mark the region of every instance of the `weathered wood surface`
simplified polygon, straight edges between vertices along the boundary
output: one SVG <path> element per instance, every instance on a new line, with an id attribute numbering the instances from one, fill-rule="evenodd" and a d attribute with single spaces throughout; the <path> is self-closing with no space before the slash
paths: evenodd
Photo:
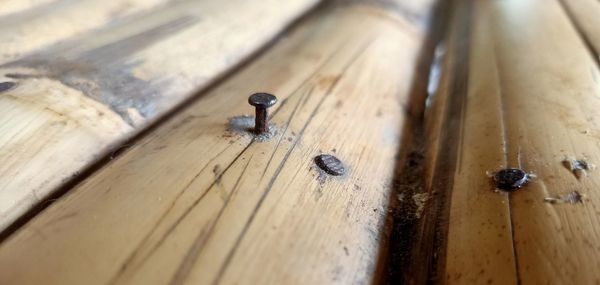
<path id="1" fill-rule="evenodd" d="M 59 0 L 33 0 L 11 1 L 5 1 L 0 2 L 0 16 L 11 15 L 9 14 L 14 14 L 44 5 L 50 5 L 55 2 Z"/>
<path id="2" fill-rule="evenodd" d="M 592 0 L 561 0 L 566 10 L 570 15 L 573 22 L 577 27 L 584 38 L 588 43 L 599 63 L 600 61 L 600 1 Z"/>
<path id="3" fill-rule="evenodd" d="M 403 125 L 408 119 L 406 109 L 418 56 L 425 37 L 422 29 L 394 11 L 386 11 L 380 6 L 355 4 L 325 9 L 304 22 L 269 51 L 151 133 L 24 226 L 0 246 L 0 281 L 7 284 L 298 284 L 365 284 L 378 279 L 381 268 L 378 262 L 397 156 L 403 139 Z M 274 107 L 271 121 L 276 130 L 269 140 L 261 141 L 246 131 L 251 118 L 238 116 L 252 113 L 252 108 L 246 104 L 247 96 L 257 90 L 276 94 L 281 102 Z M 316 168 L 313 158 L 320 153 L 334 154 L 346 164 L 347 173 L 341 177 L 329 177 Z"/>
<path id="4" fill-rule="evenodd" d="M 109 1 L 87 0 L 32 0 L 30 1 L 6 1 L 0 4 L 0 41 L 2 45 L 0 52 L 0 62 L 4 63 L 8 61 L 17 59 L 37 50 L 60 42 L 74 36 L 80 35 L 109 24 L 131 17 L 138 17 L 142 14 L 163 9 L 168 0 L 125 0 Z"/>
<path id="5" fill-rule="evenodd" d="M 598 66 L 559 1 L 525 0 L 501 1 L 458 1 L 444 69 L 445 74 L 432 110 L 446 110 L 428 114 L 433 121 L 428 130 L 441 133 L 431 135 L 431 142 L 440 146 L 432 158 L 434 164 L 428 188 L 431 194 L 446 199 L 446 208 L 429 214 L 439 216 L 443 226 L 436 229 L 437 238 L 443 240 L 430 252 L 421 252 L 437 257 L 437 272 L 430 272 L 430 276 L 439 276 L 439 282 L 453 284 L 592 284 L 600 282 L 600 244 L 599 195 L 597 189 L 600 177 L 593 169 L 578 178 L 564 163 L 565 158 L 585 160 L 590 166 L 600 160 L 598 149 L 600 121 L 596 114 L 600 108 L 600 75 Z M 495 191 L 493 180 L 486 174 L 507 167 L 517 167 L 538 175 L 527 186 L 514 192 Z M 559 199 L 558 203 L 545 202 L 575 192 L 583 194 L 583 201 L 571 203 Z M 434 122 L 441 116 L 442 125 L 438 128 Z"/>
<path id="6" fill-rule="evenodd" d="M 30 1 L 32 8 L 1 17 L 0 50 L 0 81 L 17 83 L 16 87 L 0 93 L 0 207 L 0 229 L 3 229 L 35 204 L 111 150 L 127 139 L 238 64 L 276 36 L 289 24 L 313 6 L 318 0 L 270 1 L 184 1 L 168 2 L 160 0 L 101 1 L 97 0 L 75 1 L 62 0 L 53 2 Z M 13 10 L 21 9 L 13 4 Z"/>

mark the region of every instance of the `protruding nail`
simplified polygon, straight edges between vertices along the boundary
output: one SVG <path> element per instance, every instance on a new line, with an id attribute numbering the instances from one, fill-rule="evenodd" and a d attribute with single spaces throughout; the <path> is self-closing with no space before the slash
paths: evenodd
<path id="1" fill-rule="evenodd" d="M 256 93 L 251 95 L 248 100 L 249 104 L 255 107 L 255 133 L 260 134 L 268 132 L 269 128 L 268 123 L 268 108 L 272 106 L 277 103 L 277 99 L 274 95 L 267 93 Z"/>

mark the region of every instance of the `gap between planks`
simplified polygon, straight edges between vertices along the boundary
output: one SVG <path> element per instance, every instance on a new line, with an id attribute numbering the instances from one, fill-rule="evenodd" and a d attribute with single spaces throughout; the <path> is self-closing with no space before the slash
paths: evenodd
<path id="1" fill-rule="evenodd" d="M 301 16 L 297 18 L 291 23 L 281 32 L 248 56 L 222 74 L 217 75 L 208 85 L 187 98 L 168 111 L 151 122 L 137 134 L 122 142 L 101 157 L 95 162 L 80 170 L 62 185 L 47 196 L 43 198 L 6 227 L 0 231 L 0 244 L 32 219 L 54 203 L 67 193 L 96 172 L 100 170 L 113 160 L 118 158 L 130 148 L 143 139 L 151 134 L 162 125 L 171 120 L 199 100 L 205 95 L 211 92 L 229 78 L 245 68 L 249 65 L 256 59 L 262 56 L 270 50 L 274 44 L 281 40 L 282 36 L 296 29 L 298 25 L 304 21 L 313 13 L 321 9 L 326 4 L 322 2 L 314 6 Z"/>
<path id="2" fill-rule="evenodd" d="M 283 3 L 232 1 L 220 4 L 215 1 L 181 1 L 162 10 L 132 15 L 101 29 L 74 36 L 58 44 L 2 66 L 5 80 L 16 81 L 18 86 L 2 94 L 0 105 L 4 111 L 0 117 L 4 137 L 0 137 L 1 152 L 4 164 L 0 166 L 0 229 L 3 229 L 49 194 L 69 181 L 80 172 L 175 106 L 202 89 L 271 40 L 285 27 L 317 2 L 313 0 L 296 0 Z M 67 8 L 79 9 L 102 1 L 66 1 Z M 248 14 L 238 14 L 233 21 L 224 16 L 237 12 L 239 8 Z M 68 19 L 62 19 L 59 15 L 49 15 L 61 24 Z M 263 13 L 261 19 L 254 19 L 254 13 Z M 110 1 L 101 5 L 113 5 L 118 1 Z M 188 17 L 190 13 L 196 16 L 195 22 Z M 190 41 L 187 37 L 203 39 Z M 235 29 L 237 33 L 229 33 L 229 29 Z M 204 53 L 196 54 L 199 49 Z"/>
<path id="3" fill-rule="evenodd" d="M 287 252 L 294 250 L 299 256 L 303 254 L 320 262 L 319 271 L 315 271 L 306 266 L 313 264 L 307 260 L 293 267 L 297 269 L 297 278 L 312 278 L 316 280 L 331 280 L 331 274 L 336 272 L 335 265 L 323 253 L 329 254 L 339 261 L 348 260 L 344 268 L 355 275 L 336 274 L 332 277 L 339 278 L 338 283 L 354 280 L 366 280 L 374 277 L 370 275 L 378 246 L 378 236 L 382 221 L 379 213 L 385 209 L 385 192 L 388 186 L 377 184 L 381 181 L 387 181 L 394 165 L 389 160 L 397 150 L 398 144 L 402 138 L 397 135 L 404 115 L 403 104 L 406 99 L 416 57 L 421 38 L 418 32 L 405 29 L 411 25 L 401 25 L 379 19 L 361 9 L 356 8 L 356 15 L 349 12 L 355 10 L 342 10 L 349 14 L 342 23 L 325 21 L 313 31 L 322 40 L 312 39 L 306 54 L 298 55 L 294 51 L 293 43 L 282 42 L 291 54 L 255 62 L 251 65 L 254 69 L 234 76 L 243 78 L 231 82 L 232 86 L 225 86 L 215 89 L 238 98 L 243 97 L 244 90 L 265 84 L 280 91 L 272 93 L 287 95 L 306 79 L 298 72 L 308 72 L 315 67 L 306 66 L 307 61 L 324 60 L 314 56 L 314 51 L 324 52 L 326 47 L 327 54 L 335 55 L 334 64 L 319 72 L 319 77 L 311 80 L 309 86 L 318 85 L 311 93 L 311 88 L 299 90 L 293 94 L 299 96 L 304 94 L 305 98 L 293 97 L 287 102 L 285 98 L 273 118 L 278 125 L 290 125 L 291 142 L 283 138 L 284 133 L 276 142 L 256 144 L 244 144 L 252 139 L 240 136 L 229 145 L 218 137 L 221 130 L 212 135 L 209 131 L 204 136 L 205 141 L 201 147 L 225 147 L 220 151 L 209 151 L 209 155 L 227 152 L 226 157 L 211 158 L 200 155 L 195 151 L 196 156 L 190 157 L 189 152 L 182 152 L 180 156 L 169 155 L 169 149 L 176 149 L 199 148 L 198 143 L 177 140 L 165 145 L 160 144 L 161 140 L 174 140 L 173 136 L 183 136 L 193 140 L 213 126 L 220 130 L 223 123 L 223 109 L 236 113 L 250 108 L 242 106 L 233 106 L 222 100 L 215 94 L 204 96 L 202 108 L 184 111 L 179 118 L 180 122 L 170 121 L 160 127 L 161 132 L 153 132 L 154 141 L 146 136 L 127 152 L 96 173 L 88 180 L 79 185 L 78 189 L 54 205 L 35 219 L 2 245 L 0 255 L 5 257 L 2 262 L 18 263 L 14 258 L 29 258 L 31 254 L 38 254 L 36 272 L 29 271 L 28 275 L 18 277 L 12 272 L 3 272 L 18 278 L 51 278 L 69 280 L 73 278 L 88 276 L 84 272 L 110 279 L 117 283 L 140 280 L 154 276 L 166 282 L 175 282 L 183 281 L 184 277 L 194 280 L 206 280 L 212 282 L 220 280 L 224 283 L 231 283 L 231 279 L 242 278 L 239 275 L 225 271 L 215 263 L 214 256 L 210 252 L 218 253 L 219 259 L 229 265 L 227 269 L 246 274 L 255 280 L 266 278 L 278 284 L 275 280 L 286 276 L 276 275 L 277 271 L 273 271 L 269 276 L 254 274 L 247 266 L 255 264 L 241 261 L 255 256 L 249 252 L 263 248 L 262 254 L 269 254 L 275 245 L 279 248 L 285 247 Z M 317 245 L 323 242 L 323 247 L 318 250 L 312 248 L 308 251 L 292 247 L 285 243 L 277 244 L 278 239 L 270 239 L 273 243 L 248 247 L 248 243 L 259 242 L 263 239 L 257 239 L 257 232 L 271 235 L 269 231 L 259 231 L 255 222 L 250 224 L 238 223 L 239 217 L 259 219 L 264 222 L 265 215 L 277 219 L 286 217 L 281 213 L 291 209 L 287 205 L 294 196 L 304 202 L 306 207 L 317 207 L 312 211 L 306 211 L 307 216 L 317 221 L 342 218 L 341 221 L 350 222 L 346 227 L 336 228 L 333 232 L 328 228 L 332 225 L 325 222 L 306 224 L 301 221 L 282 223 L 282 225 L 302 225 L 311 229 L 316 226 L 331 235 L 337 235 L 349 245 L 353 258 L 346 259 L 347 254 L 337 246 L 329 243 L 330 239 L 318 239 L 325 234 L 313 235 L 308 230 L 306 240 L 315 240 Z M 321 145 L 329 149 L 328 144 L 339 141 L 338 152 L 352 168 L 354 175 L 367 175 L 368 179 L 354 182 L 359 184 L 366 183 L 371 186 L 363 188 L 364 194 L 353 194 L 351 181 L 327 180 L 325 185 L 305 173 L 312 161 L 305 159 Z M 372 46 L 375 50 L 368 49 L 369 57 L 359 58 L 360 66 L 351 68 L 352 72 L 347 75 L 352 78 L 340 78 L 335 76 L 347 61 L 352 58 L 365 42 L 374 39 L 370 35 L 375 32 L 384 34 L 375 40 Z M 366 124 L 358 130 L 354 130 L 338 117 L 325 120 L 328 114 L 341 116 L 346 112 L 360 107 L 368 109 L 370 115 L 364 119 L 374 120 L 372 124 Z M 285 171 L 286 177 L 293 179 L 286 182 L 276 178 L 267 198 L 262 198 L 265 192 L 258 192 L 249 197 L 240 195 L 254 194 L 253 189 L 269 188 L 270 180 L 261 182 L 253 180 L 270 177 L 260 171 L 266 164 L 270 174 Z M 356 204 L 347 205 L 346 210 L 332 211 L 318 206 L 317 201 L 323 199 L 330 202 L 333 209 L 337 209 L 334 202 L 346 196 L 355 198 L 351 202 Z M 354 150 L 348 153 L 348 148 L 356 141 L 370 142 L 366 146 L 380 146 L 377 152 L 369 151 L 370 162 L 361 164 L 365 150 Z M 181 186 L 184 191 L 179 194 L 175 193 L 175 208 L 153 199 L 156 194 L 160 197 L 176 185 Z M 293 181 L 298 174 L 309 185 L 309 189 L 316 187 L 317 192 L 304 194 L 300 192 L 282 193 L 284 188 L 301 185 Z M 367 90 L 387 101 L 375 101 L 381 104 L 388 102 L 381 107 L 381 115 L 371 106 L 364 104 L 368 97 L 359 95 Z M 89 267 L 89 263 L 76 261 L 86 255 L 82 251 L 98 250 L 98 254 L 105 256 L 105 258 L 96 255 L 94 259 L 95 266 Z M 335 86 L 335 98 L 347 98 L 350 94 L 360 101 L 352 103 L 343 101 L 335 102 L 331 94 L 323 97 L 331 86 Z M 265 263 L 276 268 L 283 263 L 289 264 L 297 259 L 282 258 L 264 259 Z M 386 127 L 380 131 L 392 132 L 384 137 L 375 136 L 361 137 L 361 133 L 379 130 L 365 126 Z M 143 196 L 137 195 L 131 187 L 140 183 L 151 183 L 153 187 L 146 188 Z M 63 252 L 59 256 L 71 258 L 63 258 L 58 263 L 50 261 L 46 264 L 42 259 L 53 259 L 58 255 L 42 253 L 47 250 L 53 251 L 59 249 Z M 144 213 L 137 212 L 129 205 L 123 203 L 134 201 L 139 205 L 147 202 L 148 208 Z M 249 198 L 262 205 L 268 201 L 271 208 L 260 207 L 260 213 L 252 214 L 258 205 L 244 202 Z M 95 239 L 101 240 L 99 246 L 114 242 L 116 246 L 104 247 L 91 247 L 83 246 L 87 241 L 96 244 Z M 347 143 L 334 136 L 341 130 L 347 131 L 353 138 L 349 138 Z M 214 243 L 224 242 L 234 246 L 235 253 L 219 252 L 226 249 Z M 120 181 L 113 185 L 117 190 L 110 186 L 106 188 L 100 184 L 116 182 L 106 176 L 113 172 Z M 142 179 L 134 174 L 146 167 L 151 180 Z M 81 207 L 86 210 L 73 215 L 63 206 L 74 207 Z M 61 228 L 57 231 L 39 232 L 39 225 Z M 23 248 L 16 245 L 22 242 L 29 243 L 39 238 L 45 239 L 34 243 L 38 246 L 35 250 L 32 243 Z M 200 160 L 206 163 L 199 173 L 189 168 L 199 164 Z M 295 240 L 287 231 L 283 231 L 284 235 L 279 236 L 286 242 Z M 240 241 L 240 247 L 235 247 L 237 231 L 246 235 Z M 265 72 L 265 65 L 282 69 L 269 72 L 276 72 L 277 76 Z M 186 257 L 187 253 L 197 251 L 209 252 L 199 256 Z M 166 216 L 157 216 L 159 211 L 158 207 L 172 209 L 167 212 Z M 294 131 L 300 132 L 300 130 L 309 130 L 311 134 L 300 138 Z M 139 249 L 130 248 L 135 239 L 145 246 Z M 70 272 L 61 271 L 59 267 L 64 266 L 64 262 L 70 263 Z M 234 234 L 228 234 L 222 230 L 225 226 L 234 227 Z M 158 173 L 167 173 L 161 179 L 175 179 L 172 181 L 162 181 L 154 176 Z M 226 202 L 237 206 L 226 207 L 221 213 L 222 208 L 214 207 Z M 358 219 L 350 221 L 337 216 L 348 210 L 348 218 Z M 140 232 L 131 227 L 151 227 L 152 230 Z M 296 114 L 288 118 L 289 123 L 285 123 L 280 114 Z M 330 112 L 317 112 L 312 108 L 320 108 L 325 105 Z M 150 160 L 160 160 L 164 162 L 160 167 L 152 164 Z M 310 128 L 306 127 L 305 119 L 310 119 L 312 124 L 319 124 Z M 149 219 L 156 219 L 159 224 L 154 226 L 147 224 Z M 10 254 L 11 250 L 24 250 L 30 253 Z M 110 224 L 110 230 L 102 231 L 98 226 Z M 353 17 L 358 17 L 367 24 L 352 22 Z M 288 66 L 285 61 L 291 60 L 291 55 L 298 59 Z M 111 207 L 103 208 L 111 204 L 116 207 L 126 206 L 121 211 Z M 186 176 L 183 182 L 177 175 L 185 172 Z M 227 221 L 216 224 L 215 216 Z M 291 158 L 297 163 L 291 166 L 286 164 Z M 210 192 L 188 190 L 190 189 L 210 189 Z M 225 275 L 221 277 L 211 275 L 220 271 Z M 106 223 L 98 220 L 110 219 L 115 218 L 112 222 Z M 371 71 L 379 75 L 373 78 L 369 68 L 377 68 Z M 383 76 L 392 76 L 393 80 L 382 80 Z M 364 206 L 356 198 L 366 198 Z M 106 215 L 93 214 L 107 209 Z M 300 37 L 294 40 L 304 44 L 304 38 Z M 183 116 L 192 111 L 189 121 Z M 45 271 L 54 273 L 50 276 L 43 277 Z M 95 195 L 107 195 L 102 199 L 96 199 Z M 142 220 L 145 222 L 130 222 L 133 218 Z M 128 260 L 125 265 L 114 264 L 121 261 Z M 325 141 L 316 140 L 322 136 L 329 138 Z M 132 195 L 130 201 L 121 195 Z M 380 211 L 374 215 L 371 206 Z M 203 204 L 193 208 L 195 201 Z M 326 191 L 318 191 L 319 187 L 326 187 Z M 346 37 L 354 40 L 346 44 Z M 230 158 L 236 159 L 234 164 L 230 164 Z M 114 254 L 118 255 L 117 259 L 108 257 Z M 270 156 L 260 151 L 273 152 Z M 295 76 L 290 77 L 286 76 L 286 71 Z M 203 232 L 202 229 L 212 229 L 213 231 Z M 252 165 L 244 163 L 245 158 L 249 161 Z M 354 90 L 359 87 L 365 89 L 369 85 L 368 89 Z M 87 218 L 94 226 L 86 223 Z M 217 116 L 203 116 L 204 113 Z M 170 161 L 177 165 L 165 164 Z M 194 219 L 186 218 L 193 214 Z M 406 81 L 395 82 L 401 78 Z M 314 145 L 309 142 L 315 138 Z M 395 61 L 388 63 L 391 57 Z M 111 274 L 117 271 L 117 277 Z M 207 272 L 213 273 L 210 275 L 202 274 Z M 328 30 L 317 28 L 322 26 Z M 343 31 L 342 35 L 335 31 Z M 83 196 L 90 198 L 81 200 Z M 93 234 L 87 230 L 98 232 Z M 289 105 L 293 102 L 299 105 Z M 297 143 L 302 138 L 303 143 Z M 298 151 L 298 145 L 303 147 Z M 277 207 L 280 202 L 286 202 Z M 208 227 L 202 227 L 205 222 Z M 176 265 L 182 265 L 178 270 Z M 160 245 L 156 249 L 153 245 Z M 292 144 L 297 146 L 291 149 Z M 346 111 L 333 111 L 337 109 Z M 137 236 L 146 234 L 150 236 Z M 171 247 L 175 244 L 181 246 Z M 237 109 L 227 110 L 232 107 Z M 172 227 L 173 222 L 177 227 Z M 157 207 L 151 207 L 155 203 Z M 60 276 L 57 272 L 65 275 Z M 344 15 L 340 10 L 339 14 Z"/>

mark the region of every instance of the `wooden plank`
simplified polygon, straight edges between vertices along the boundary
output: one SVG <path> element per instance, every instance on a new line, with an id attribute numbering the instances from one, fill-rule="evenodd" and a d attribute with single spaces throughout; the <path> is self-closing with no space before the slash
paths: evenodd
<path id="1" fill-rule="evenodd" d="M 5 1 L 0 2 L 0 17 L 11 14 L 18 13 L 37 8 L 45 5 L 49 5 L 60 0 L 32 0 L 10 1 Z"/>
<path id="2" fill-rule="evenodd" d="M 0 100 L 0 124 L 2 131 L 0 138 L 0 156 L 3 162 L 0 169 L 0 230 L 4 228 L 50 193 L 116 147 L 124 140 L 135 134 L 235 66 L 272 39 L 294 20 L 316 4 L 317 0 L 271 1 L 180 1 L 156 11 L 113 24 L 103 29 L 91 32 L 4 65 L 0 69 L 3 82 L 15 82 L 17 86 L 2 93 Z"/>
<path id="3" fill-rule="evenodd" d="M 447 7 L 441 9 L 448 10 L 445 38 L 437 45 L 438 63 L 431 66 L 430 75 L 436 69 L 440 71 L 439 79 L 430 78 L 429 97 L 426 101 L 423 125 L 414 125 L 415 129 L 423 128 L 422 138 L 417 134 L 412 148 L 415 158 L 402 169 L 402 173 L 409 173 L 399 178 L 405 180 L 398 191 L 402 198 L 396 210 L 395 232 L 392 241 L 400 245 L 405 244 L 406 253 L 397 253 L 397 260 L 391 264 L 393 275 L 391 281 L 402 284 L 413 284 L 436 283 L 445 281 L 445 264 L 467 267 L 474 264 L 486 263 L 479 256 L 463 258 L 445 255 L 448 228 L 462 228 L 464 224 L 448 222 L 449 211 L 447 204 L 451 197 L 456 169 L 458 163 L 469 163 L 482 157 L 488 157 L 494 153 L 493 147 L 489 150 L 473 149 L 464 155 L 468 157 L 459 159 L 458 150 L 464 124 L 480 125 L 498 123 L 492 119 L 497 116 L 497 108 L 489 98 L 474 98 L 464 102 L 467 95 L 466 85 L 471 82 L 469 75 L 469 57 L 486 58 L 483 54 L 470 54 L 471 38 L 471 29 L 487 29 L 482 25 L 474 27 L 472 17 L 486 17 L 486 15 L 474 14 L 469 2 L 459 0 L 446 3 Z M 463 110 L 472 108 L 480 114 L 490 115 L 490 121 L 486 121 L 466 119 L 462 122 Z M 489 72 L 478 74 L 473 81 L 479 84 L 478 88 L 484 89 L 489 83 Z M 424 199 L 421 203 L 421 214 L 413 220 L 402 215 L 403 212 L 414 212 L 419 210 L 415 199 Z M 484 200 L 474 207 L 485 209 L 493 205 Z M 462 183 L 462 187 L 477 187 L 475 183 L 467 180 L 456 183 Z M 457 242 L 469 244 L 474 237 L 467 236 Z M 485 134 L 475 132 L 470 135 L 484 137 Z M 487 39 L 482 37 L 478 42 L 485 45 Z M 488 251 L 486 247 L 481 247 L 482 252 Z M 478 217 L 465 216 L 466 219 Z M 493 142 L 493 137 L 488 139 Z"/>
<path id="4" fill-rule="evenodd" d="M 11 4 L 4 3 L 0 7 L 0 41 L 2 45 L 0 52 L 0 63 L 18 59 L 28 54 L 42 49 L 70 38 L 110 24 L 117 21 L 149 11 L 160 11 L 168 0 L 116 0 L 112 1 L 90 0 L 63 0 L 50 2 L 46 0 L 32 0 L 28 1 L 5 1 Z"/>
<path id="5" fill-rule="evenodd" d="M 482 6 L 489 6 L 476 1 L 472 12 L 470 7 L 459 7 L 466 10 L 462 16 L 467 18 L 459 23 L 462 32 L 457 35 L 465 41 L 463 47 L 457 51 L 455 65 L 452 71 L 455 75 L 454 81 L 450 86 L 450 92 L 455 92 L 448 115 L 458 117 L 462 120 L 454 136 L 446 136 L 446 140 L 455 139 L 456 167 L 450 175 L 454 175 L 452 192 L 449 198 L 450 202 L 447 247 L 445 266 L 447 282 L 481 284 L 490 281 L 501 284 L 515 284 L 517 281 L 515 272 L 516 262 L 513 257 L 513 241 L 510 233 L 509 194 L 493 192 L 486 171 L 493 171 L 507 164 L 505 155 L 503 113 L 502 91 L 497 89 L 499 85 L 498 64 L 494 60 L 495 54 L 493 34 L 494 24 L 485 20 L 493 15 Z M 472 23 L 468 23 L 472 14 Z M 470 5 L 463 1 L 462 5 Z"/>
<path id="6" fill-rule="evenodd" d="M 522 191 L 511 197 L 511 212 L 516 255 L 518 259 L 517 275 L 523 283 L 585 284 L 600 282 L 600 275 L 596 269 L 600 266 L 600 242 L 598 212 L 595 205 L 600 205 L 600 197 L 595 189 L 600 177 L 592 171 L 587 179 L 578 180 L 570 170 L 565 168 L 562 161 L 566 158 L 586 159 L 591 164 L 600 160 L 598 149 L 598 135 L 600 120 L 596 115 L 600 107 L 600 102 L 596 99 L 600 94 L 600 74 L 598 66 L 589 53 L 581 39 L 569 22 L 568 18 L 557 2 L 530 1 L 539 9 L 521 11 L 520 16 L 513 16 L 517 6 L 529 4 L 514 2 L 499 6 L 496 11 L 499 24 L 498 38 L 495 42 L 498 47 L 498 61 L 502 63 L 502 82 L 512 82 L 501 86 L 506 99 L 506 118 L 511 127 L 507 139 L 508 156 L 514 165 L 520 164 L 524 169 L 535 172 L 540 178 L 531 185 L 531 191 Z M 555 205 L 543 202 L 545 198 L 566 194 L 573 191 L 578 191 L 586 196 L 585 203 Z M 532 27 L 517 35 L 512 31 L 527 24 Z M 540 49 L 552 47 L 551 52 L 539 53 Z M 542 107 L 544 112 L 526 112 Z M 530 64 L 522 65 L 526 59 Z"/>
<path id="7" fill-rule="evenodd" d="M 597 137 L 599 122 L 594 115 L 600 107 L 597 97 L 600 93 L 598 66 L 558 1 L 524 0 L 504 1 L 461 1 L 458 9 L 468 11 L 454 20 L 465 32 L 455 34 L 455 41 L 466 41 L 467 45 L 451 54 L 450 67 L 446 68 L 449 81 L 438 94 L 448 98 L 435 98 L 449 109 L 443 116 L 448 123 L 440 129 L 444 151 L 437 154 L 436 165 L 450 159 L 456 166 L 445 169 L 436 168 L 438 179 L 450 184 L 432 183 L 431 193 L 448 192 L 448 218 L 447 225 L 437 229 L 439 237 L 445 239 L 439 252 L 438 273 L 444 283 L 457 284 L 515 283 L 534 284 L 596 284 L 600 277 L 595 269 L 600 265 L 600 248 L 596 204 L 600 203 L 596 188 L 599 177 L 592 171 L 580 180 L 562 163 L 565 158 L 585 159 L 589 164 L 598 161 Z M 517 167 L 538 175 L 527 186 L 514 192 L 495 191 L 492 178 L 485 174 L 507 167 Z M 577 190 L 585 196 L 583 203 L 547 203 L 546 198 L 560 197 Z M 444 180 L 444 174 L 452 178 Z"/>
<path id="8" fill-rule="evenodd" d="M 593 50 L 592 51 L 599 62 L 600 60 L 600 16 L 600 2 L 593 0 L 560 0 L 571 17 L 571 19 L 578 28 Z"/>
<path id="9" fill-rule="evenodd" d="M 306 21 L 272 49 L 153 132 L 33 220 L 0 246 L 0 281 L 12 284 L 30 284 L 42 282 L 49 284 L 206 284 L 248 283 L 253 284 L 365 284 L 378 279 L 381 267 L 377 263 L 387 214 L 386 210 L 406 116 L 405 109 L 424 32 L 403 18 L 374 6 L 359 4 L 325 9 Z M 274 107 L 271 121 L 276 130 L 269 140 L 259 140 L 242 128 L 253 108 L 246 104 L 247 96 L 255 91 L 267 91 L 279 96 L 280 103 Z M 334 154 L 344 162 L 348 173 L 341 177 L 328 176 L 316 168 L 313 158 L 320 153 Z"/>

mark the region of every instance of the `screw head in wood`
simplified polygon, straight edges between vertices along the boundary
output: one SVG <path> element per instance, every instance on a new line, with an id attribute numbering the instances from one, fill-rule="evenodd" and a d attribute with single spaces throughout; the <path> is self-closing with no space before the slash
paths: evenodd
<path id="1" fill-rule="evenodd" d="M 339 159 L 334 156 L 327 154 L 322 154 L 315 157 L 315 162 L 320 169 L 331 175 L 338 176 L 342 176 L 345 172 L 345 168 L 343 164 Z"/>
<path id="2" fill-rule="evenodd" d="M 494 175 L 494 180 L 496 183 L 497 188 L 507 191 L 513 191 L 518 189 L 524 186 L 529 180 L 529 175 L 524 171 L 520 169 L 514 168 L 508 168 L 497 171 Z"/>

